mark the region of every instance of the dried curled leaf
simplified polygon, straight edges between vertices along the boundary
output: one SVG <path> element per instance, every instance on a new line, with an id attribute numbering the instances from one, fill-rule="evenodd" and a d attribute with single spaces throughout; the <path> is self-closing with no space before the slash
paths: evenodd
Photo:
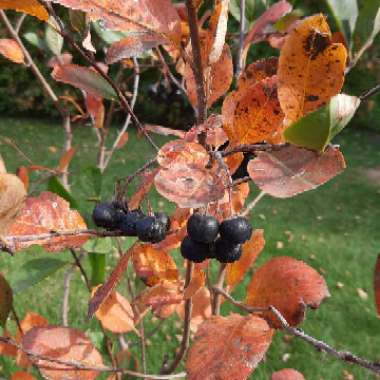
<path id="1" fill-rule="evenodd" d="M 244 317 L 236 314 L 232 314 L 227 317 L 215 316 L 204 322 L 200 325 L 188 354 L 188 357 L 185 365 L 189 380 L 206 380 L 227 379 L 242 380 L 247 379 L 251 372 L 256 368 L 258 364 L 263 358 L 272 340 L 273 331 L 263 319 L 252 315 Z"/>
<path id="2" fill-rule="evenodd" d="M 0 39 L 0 54 L 1 54 L 6 58 L 11 61 L 18 64 L 24 63 L 24 55 L 22 50 L 16 40 L 10 39 Z"/>
<path id="3" fill-rule="evenodd" d="M 88 239 L 88 235 L 79 233 L 65 236 L 50 237 L 26 241 L 22 241 L 22 236 L 32 235 L 47 234 L 53 230 L 60 233 L 73 232 L 87 228 L 85 222 L 77 210 L 71 210 L 68 202 L 54 193 L 48 192 L 42 192 L 39 196 L 27 198 L 25 205 L 17 218 L 10 228 L 8 232 L 7 240 L 12 248 L 17 251 L 26 248 L 33 244 L 39 245 L 49 252 L 57 252 L 69 248 L 74 248 L 82 246 Z"/>
<path id="4" fill-rule="evenodd" d="M 120 334 L 128 332 L 134 330 L 134 315 L 133 310 L 129 302 L 119 293 L 114 291 L 110 293 L 107 297 L 102 303 L 98 309 L 95 313 L 96 318 L 100 321 L 103 328 L 112 332 L 116 334 Z M 92 293 L 93 295 L 96 289 L 96 287 Z"/>
<path id="5" fill-rule="evenodd" d="M 99 354 L 85 334 L 78 330 L 64 327 L 58 327 L 48 326 L 46 327 L 36 327 L 28 331 L 22 338 L 22 347 L 36 355 L 46 356 L 50 358 L 65 361 L 81 363 L 83 365 L 99 367 L 103 366 L 101 355 Z M 31 358 L 32 362 L 37 366 L 44 377 L 53 380 L 94 380 L 100 372 L 83 370 L 78 369 L 74 370 L 66 365 L 55 363 L 45 360 Z"/>
<path id="6" fill-rule="evenodd" d="M 201 167 L 205 167 L 209 160 L 209 156 L 207 152 L 203 146 L 195 142 L 189 142 L 182 139 L 178 139 L 169 142 L 162 146 L 157 155 L 157 160 L 160 166 L 164 168 L 169 168 L 174 162 L 177 164 L 185 164 L 190 166 Z"/>
<path id="7" fill-rule="evenodd" d="M 289 257 L 283 256 L 274 258 L 268 261 L 255 272 L 247 288 L 246 302 L 249 306 L 266 308 L 272 305 L 282 314 L 291 326 L 295 326 L 303 321 L 306 307 L 317 308 L 324 299 L 330 295 L 326 284 L 324 278 L 313 269 L 302 261 Z M 274 315 L 269 311 L 264 313 L 265 318 L 276 328 L 281 328 L 281 325 Z"/>
<path id="8" fill-rule="evenodd" d="M 155 185 L 157 190 L 162 196 L 175 203 L 182 208 L 196 208 L 204 206 L 209 202 L 215 201 L 221 198 L 224 193 L 224 178 L 208 169 L 190 166 L 180 163 L 174 162 L 170 168 L 166 169 L 161 169 L 155 178 Z"/>
<path id="9" fill-rule="evenodd" d="M 294 369 L 290 368 L 287 368 L 280 370 L 273 373 L 271 377 L 271 380 L 305 380 L 304 376 L 298 371 Z"/>
<path id="10" fill-rule="evenodd" d="M 48 13 L 44 7 L 36 0 L 0 0 L 0 9 L 11 9 L 36 17 L 42 21 L 47 21 L 49 17 Z"/>
<path id="11" fill-rule="evenodd" d="M 227 265 L 226 274 L 226 278 L 225 280 L 228 287 L 230 289 L 234 288 L 244 277 L 246 273 L 251 267 L 256 260 L 256 259 L 263 249 L 265 244 L 264 235 L 264 230 L 258 229 L 253 232 L 251 236 L 250 240 L 243 244 L 242 249 L 242 254 L 241 258 L 237 261 L 233 263 Z"/>
<path id="12" fill-rule="evenodd" d="M 300 193 L 314 189 L 323 184 L 337 175 L 345 169 L 345 162 L 343 156 L 338 148 L 329 147 L 322 154 L 293 146 L 285 146 L 271 152 L 260 152 L 257 157 L 249 162 L 247 168 L 249 175 L 256 185 L 263 191 L 275 197 L 282 198 L 292 197 Z"/>
<path id="13" fill-rule="evenodd" d="M 288 124 L 297 120 L 305 114 L 318 108 L 323 105 L 333 96 L 339 93 L 344 81 L 344 72 L 347 56 L 347 51 L 343 44 L 331 42 L 331 33 L 325 18 L 321 13 L 303 20 L 290 32 L 280 53 L 278 73 L 278 95 L 280 103 Z"/>
<path id="14" fill-rule="evenodd" d="M 150 244 L 138 244 L 133 251 L 132 256 L 132 261 L 136 275 L 140 278 L 149 286 L 153 286 L 162 281 L 177 281 L 178 277 L 178 273 L 176 265 L 171 256 L 165 251 L 156 249 Z"/>

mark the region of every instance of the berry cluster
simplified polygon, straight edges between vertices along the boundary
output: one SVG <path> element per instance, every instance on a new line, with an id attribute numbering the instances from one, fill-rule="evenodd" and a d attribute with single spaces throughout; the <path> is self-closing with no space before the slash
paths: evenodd
<path id="1" fill-rule="evenodd" d="M 198 214 L 193 214 L 189 219 L 187 225 L 187 230 L 188 234 L 182 242 L 181 247 L 181 253 L 184 258 L 198 263 L 203 261 L 208 258 L 216 258 L 219 262 L 226 263 L 230 263 L 238 260 L 241 256 L 242 251 L 241 246 L 244 242 L 250 239 L 252 233 L 252 229 L 247 219 L 243 217 L 235 217 L 225 220 L 219 225 L 216 219 L 210 216 Z"/>
<path id="2" fill-rule="evenodd" d="M 103 202 L 97 204 L 94 209 L 92 214 L 93 220 L 96 226 L 104 228 L 108 230 L 119 230 L 125 236 L 137 236 L 141 241 L 145 242 L 158 243 L 164 239 L 170 227 L 170 221 L 167 215 L 161 212 L 157 212 L 150 216 L 145 215 L 141 210 L 130 210 L 126 211 L 118 202 Z"/>

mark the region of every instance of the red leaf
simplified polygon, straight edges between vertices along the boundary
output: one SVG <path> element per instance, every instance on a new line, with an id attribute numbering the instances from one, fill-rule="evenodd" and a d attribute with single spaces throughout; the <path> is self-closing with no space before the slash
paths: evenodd
<path id="1" fill-rule="evenodd" d="M 89 236 L 83 233 L 74 233 L 76 231 L 86 229 L 87 227 L 81 215 L 75 210 L 71 210 L 68 202 L 57 195 L 50 192 L 42 192 L 39 196 L 27 198 L 25 205 L 17 218 L 9 229 L 7 238 L 10 245 L 16 251 L 28 247 L 33 244 L 37 244 L 41 246 L 49 252 L 57 252 L 69 248 L 80 247 L 88 240 Z M 47 234 L 52 231 L 61 233 L 70 232 L 74 232 L 67 236 L 49 237 L 38 240 L 32 240 L 28 239 L 22 241 L 23 237 L 32 235 Z M 12 240 L 17 237 L 19 240 Z"/>
<path id="2" fill-rule="evenodd" d="M 345 162 L 342 154 L 338 148 L 328 147 L 323 154 L 289 145 L 269 152 L 259 152 L 257 157 L 249 162 L 247 168 L 250 177 L 261 190 L 275 197 L 282 198 L 292 197 L 300 193 L 314 189 L 333 178 L 345 169 Z"/>
<path id="3" fill-rule="evenodd" d="M 10 39 L 0 39 L 0 54 L 1 54 L 6 58 L 11 61 L 15 63 L 20 64 L 24 63 L 24 54 L 16 40 Z"/>
<path id="4" fill-rule="evenodd" d="M 284 369 L 274 372 L 271 377 L 271 380 L 305 380 L 304 376 L 299 372 L 294 369 L 290 368 L 285 368 L 287 369 Z"/>
<path id="5" fill-rule="evenodd" d="M 22 371 L 17 371 L 13 373 L 12 376 L 10 380 L 35 380 L 35 377 L 34 377 L 30 374 L 28 372 Z"/>
<path id="6" fill-rule="evenodd" d="M 129 136 L 128 132 L 124 132 L 126 133 L 123 133 L 117 143 L 116 148 L 116 149 L 120 149 L 123 148 L 128 141 L 129 140 Z"/>
<path id="7" fill-rule="evenodd" d="M 89 339 L 79 330 L 63 327 L 58 327 L 48 326 L 46 327 L 36 327 L 27 332 L 22 339 L 22 345 L 24 349 L 29 351 L 36 355 L 46 356 L 50 358 L 70 362 L 74 361 L 89 366 L 102 367 L 103 365 L 101 356 L 91 343 Z M 43 376 L 52 380 L 73 380 L 77 379 L 86 380 L 94 380 L 99 373 L 95 371 L 79 370 L 67 370 L 73 368 L 66 365 L 54 363 L 46 360 L 37 359 L 31 357 L 32 362 L 38 367 Z"/>
<path id="8" fill-rule="evenodd" d="M 29 181 L 28 168 L 24 166 L 21 166 L 17 169 L 16 174 L 23 183 L 26 191 L 28 190 L 29 186 Z"/>
<path id="9" fill-rule="evenodd" d="M 259 307 L 266 308 L 272 305 L 282 314 L 290 325 L 295 326 L 303 321 L 306 305 L 314 309 L 319 307 L 324 298 L 329 297 L 329 292 L 324 279 L 312 268 L 303 262 L 290 257 L 277 257 L 268 261 L 255 272 L 247 288 L 247 292 L 246 303 L 254 307 Z M 264 313 L 265 318 L 276 328 L 281 328 L 281 324 L 270 311 Z"/>
<path id="10" fill-rule="evenodd" d="M 155 177 L 158 172 L 159 169 L 155 169 L 151 171 L 145 171 L 140 177 L 140 182 L 136 190 L 129 200 L 128 202 L 128 206 L 131 210 L 136 209 L 138 208 L 141 202 L 150 190 L 153 183 Z"/>
<path id="11" fill-rule="evenodd" d="M 75 149 L 73 148 L 71 148 L 65 152 L 64 153 L 61 157 L 57 168 L 58 171 L 65 171 L 69 165 L 74 155 L 75 151 Z"/>
<path id="12" fill-rule="evenodd" d="M 227 317 L 215 316 L 201 324 L 198 330 L 191 347 L 185 364 L 188 376 L 187 380 L 204 380 L 227 379 L 242 380 L 247 379 L 251 372 L 256 368 L 258 364 L 263 358 L 272 340 L 273 331 L 263 319 L 252 315 L 244 317 L 236 314 L 232 314 Z"/>
<path id="13" fill-rule="evenodd" d="M 374 272 L 374 287 L 375 303 L 377 314 L 380 318 L 380 253 L 377 258 L 375 267 Z"/>
<path id="14" fill-rule="evenodd" d="M 94 127 L 98 129 L 99 129 L 103 128 L 104 122 L 105 110 L 103 102 L 103 100 L 101 97 L 86 93 L 86 91 L 84 91 L 85 102 L 87 111 L 91 118 Z"/>

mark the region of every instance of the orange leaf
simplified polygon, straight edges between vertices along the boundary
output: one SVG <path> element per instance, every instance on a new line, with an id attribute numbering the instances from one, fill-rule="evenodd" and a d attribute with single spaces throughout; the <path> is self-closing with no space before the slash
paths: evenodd
<path id="1" fill-rule="evenodd" d="M 324 298 L 329 297 L 329 292 L 324 279 L 312 268 L 302 261 L 289 257 L 277 257 L 268 261 L 255 272 L 247 288 L 247 292 L 246 303 L 254 307 L 261 307 L 266 308 L 271 305 L 278 309 L 290 325 L 295 326 L 303 321 L 306 307 L 308 306 L 314 309 L 319 307 Z M 271 312 L 265 312 L 264 314 L 267 320 L 271 322 L 274 327 L 281 328 L 281 325 Z"/>
<path id="2" fill-rule="evenodd" d="M 103 366 L 102 358 L 85 334 L 78 330 L 64 327 L 58 327 L 48 326 L 46 327 L 36 327 L 27 332 L 22 339 L 22 344 L 23 348 L 37 355 L 47 356 L 51 358 L 66 361 L 73 361 L 81 363 L 88 366 Z M 73 367 L 69 367 L 65 365 L 35 358 L 31 358 L 32 362 L 38 367 L 43 377 L 53 380 L 72 380 L 76 379 L 87 380 L 94 380 L 99 373 L 95 371 L 79 370 L 72 370 Z"/>
<path id="3" fill-rule="evenodd" d="M 270 152 L 259 152 L 256 158 L 250 161 L 247 166 L 248 173 L 257 186 L 263 191 L 275 197 L 282 198 L 292 197 L 302 192 L 314 189 L 323 184 L 337 175 L 344 170 L 345 166 L 344 158 L 338 148 L 328 147 L 323 154 L 289 145 Z"/>
<path id="4" fill-rule="evenodd" d="M 103 102 L 103 99 L 100 97 L 84 91 L 85 102 L 87 111 L 91 118 L 94 127 L 98 129 L 99 129 L 103 128 L 104 122 L 105 110 Z"/>
<path id="5" fill-rule="evenodd" d="M 248 378 L 250 374 L 257 366 L 263 358 L 272 340 L 273 331 L 263 319 L 252 315 L 244 317 L 236 314 L 231 314 L 227 317 L 214 316 L 200 325 L 188 354 L 185 366 L 188 376 L 188 380 L 202 380 L 225 379 L 243 380 Z"/>
<path id="6" fill-rule="evenodd" d="M 228 156 L 224 158 L 224 160 L 228 168 L 231 175 L 235 173 L 241 164 L 244 159 L 244 156 L 242 152 L 237 152 L 237 153 L 229 155 Z"/>
<path id="7" fill-rule="evenodd" d="M 118 141 L 117 146 L 116 144 L 116 149 L 120 149 L 124 147 L 124 145 L 128 142 L 129 136 L 128 132 L 124 132 L 126 133 L 123 133 Z"/>
<path id="8" fill-rule="evenodd" d="M 175 311 L 176 307 L 183 299 L 182 289 L 180 283 L 170 282 L 161 282 L 152 287 L 147 288 L 134 299 L 133 303 L 139 312 L 141 314 L 145 313 L 147 309 L 151 308 L 153 313 L 158 317 L 163 319 L 167 318 Z"/>
<path id="9" fill-rule="evenodd" d="M 5 356 L 16 357 L 17 355 L 17 348 L 13 345 L 7 343 L 1 342 L 0 343 L 0 356 L 4 355 Z M 6 330 L 4 330 L 3 333 L 3 337 L 7 338 L 11 338 L 11 334 Z"/>
<path id="10" fill-rule="evenodd" d="M 301 373 L 294 369 L 290 368 L 287 368 L 280 370 L 273 373 L 271 377 L 271 380 L 305 380 L 304 376 Z"/>
<path id="11" fill-rule="evenodd" d="M 236 286 L 244 277 L 246 273 L 252 266 L 263 249 L 265 244 L 264 235 L 264 230 L 258 229 L 253 232 L 249 241 L 246 242 L 242 247 L 242 254 L 241 258 L 237 261 L 233 263 L 227 265 L 226 274 L 226 283 L 230 290 Z"/>
<path id="12" fill-rule="evenodd" d="M 28 372 L 22 371 L 18 371 L 13 373 L 11 379 L 9 380 L 35 380 L 35 377 L 34 377 L 30 374 Z"/>
<path id="13" fill-rule="evenodd" d="M 23 241 L 11 240 L 16 237 L 21 238 L 27 235 L 47 234 L 52 231 L 56 231 L 62 233 L 70 231 L 75 231 L 88 228 L 80 214 L 75 210 L 71 210 L 68 202 L 57 195 L 50 192 L 42 192 L 39 196 L 27 198 L 25 205 L 17 218 L 8 231 L 8 240 L 11 247 L 15 250 L 20 250 L 35 244 L 42 246 L 47 252 L 57 252 L 69 248 L 81 247 L 88 239 L 88 235 L 80 233 L 66 236 L 52 237 L 47 237 L 46 239 Z"/>
<path id="14" fill-rule="evenodd" d="M 43 21 L 47 21 L 49 17 L 48 13 L 44 7 L 36 0 L 27 0 L 29 1 L 21 0 L 0 0 L 0 9 L 11 9 L 28 14 L 34 16 Z"/>
<path id="15" fill-rule="evenodd" d="M 205 167 L 209 160 L 209 156 L 207 152 L 203 146 L 197 143 L 193 142 L 188 142 L 182 139 L 177 139 L 179 140 L 174 140 L 167 143 L 160 149 L 157 155 L 157 160 L 160 166 L 164 168 L 169 168 L 173 163 L 180 164 L 191 165 L 197 167 Z"/>
<path id="16" fill-rule="evenodd" d="M 162 196 L 175 203 L 180 207 L 185 208 L 196 208 L 204 206 L 209 202 L 218 200 L 224 195 L 224 177 L 207 169 L 196 167 L 192 167 L 180 163 L 174 162 L 170 168 L 166 169 L 161 169 L 155 178 L 155 185 L 157 190 Z"/>
<path id="17" fill-rule="evenodd" d="M 23 166 L 21 166 L 17 169 L 16 173 L 19 178 L 23 183 L 26 190 L 27 191 L 29 187 L 29 178 L 28 171 L 27 167 Z"/>
<path id="18" fill-rule="evenodd" d="M 302 20 L 288 35 L 280 53 L 278 75 L 278 95 L 282 110 L 285 114 L 287 125 L 295 121 L 305 114 L 318 108 L 327 103 L 330 98 L 340 92 L 344 81 L 344 70 L 346 65 L 347 51 L 343 44 L 337 43 L 331 43 L 331 32 L 323 14 L 318 14 Z"/>
<path id="19" fill-rule="evenodd" d="M 26 191 L 23 182 L 16 176 L 12 174 L 5 173 L 1 173 L 0 176 L 0 235 L 4 235 L 8 230 L 11 224 L 13 223 L 24 204 L 25 199 L 26 195 Z"/>
<path id="20" fill-rule="evenodd" d="M 229 139 L 231 145 L 244 144 L 251 144 L 263 141 L 276 135 L 282 132 L 283 116 L 277 96 L 277 76 L 264 79 L 250 86 L 244 86 L 228 98 L 226 106 L 224 104 L 222 111 L 225 122 L 224 127 Z"/>
<path id="21" fill-rule="evenodd" d="M 134 315 L 133 310 L 129 302 L 119 293 L 114 291 L 109 294 L 102 303 L 98 309 L 95 313 L 96 318 L 100 321 L 103 328 L 112 332 L 118 334 L 126 333 L 130 331 L 135 330 L 134 323 Z M 94 295 L 96 288 L 94 288 L 91 295 Z"/>
<path id="22" fill-rule="evenodd" d="M 187 234 L 187 230 L 186 225 L 180 228 L 181 229 L 174 230 L 174 226 L 173 228 L 174 232 L 169 232 L 171 233 L 167 234 L 164 240 L 158 243 L 153 245 L 155 249 L 167 251 L 178 248 L 183 240 Z"/>
<path id="23" fill-rule="evenodd" d="M 75 149 L 73 148 L 71 148 L 64 152 L 59 161 L 59 163 L 57 169 L 57 170 L 61 172 L 67 170 L 67 168 L 69 165 L 74 155 L 75 151 Z"/>
<path id="24" fill-rule="evenodd" d="M 184 294 L 184 298 L 185 300 L 189 298 L 193 297 L 196 292 L 205 285 L 206 279 L 205 273 L 204 272 L 199 264 L 195 264 L 194 267 L 193 274 L 191 280 L 189 284 L 185 289 Z"/>
<path id="25" fill-rule="evenodd" d="M 145 171 L 140 177 L 141 179 L 139 184 L 135 192 L 131 197 L 128 202 L 128 206 L 131 210 L 136 209 L 138 208 L 141 202 L 152 187 L 154 179 L 159 169 L 155 169 L 151 171 Z"/>
<path id="26" fill-rule="evenodd" d="M 128 252 L 123 255 L 119 260 L 117 264 L 113 270 L 111 274 L 105 283 L 96 289 L 95 293 L 89 302 L 88 313 L 88 318 L 91 318 L 100 306 L 105 299 L 110 295 L 112 291 L 119 281 L 121 277 L 127 268 L 131 254 L 135 246 L 135 244 L 129 248 Z"/>
<path id="27" fill-rule="evenodd" d="M 0 54 L 1 54 L 6 58 L 11 61 L 15 63 L 20 64 L 24 63 L 24 55 L 22 50 L 16 40 L 10 39 L 0 39 Z"/>
<path id="28" fill-rule="evenodd" d="M 375 267 L 374 272 L 374 283 L 373 281 L 375 300 L 375 304 L 378 317 L 380 317 L 380 253 L 377 258 Z"/>
<path id="29" fill-rule="evenodd" d="M 136 275 L 140 278 L 149 286 L 153 286 L 160 282 L 165 281 L 176 282 L 178 278 L 178 273 L 176 265 L 171 256 L 165 251 L 155 249 L 151 244 L 139 244 L 135 246 L 132 255 L 132 261 Z"/>

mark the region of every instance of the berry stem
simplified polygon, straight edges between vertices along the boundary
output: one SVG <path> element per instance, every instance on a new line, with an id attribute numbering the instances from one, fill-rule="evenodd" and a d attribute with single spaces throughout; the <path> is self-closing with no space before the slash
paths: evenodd
<path id="1" fill-rule="evenodd" d="M 215 284 L 215 287 L 219 289 L 223 289 L 223 286 L 226 273 L 227 264 L 225 263 L 221 263 L 220 265 L 219 272 L 217 280 Z M 220 292 L 214 292 L 212 311 L 213 315 L 219 315 L 220 313 L 221 300 L 221 296 Z"/>

